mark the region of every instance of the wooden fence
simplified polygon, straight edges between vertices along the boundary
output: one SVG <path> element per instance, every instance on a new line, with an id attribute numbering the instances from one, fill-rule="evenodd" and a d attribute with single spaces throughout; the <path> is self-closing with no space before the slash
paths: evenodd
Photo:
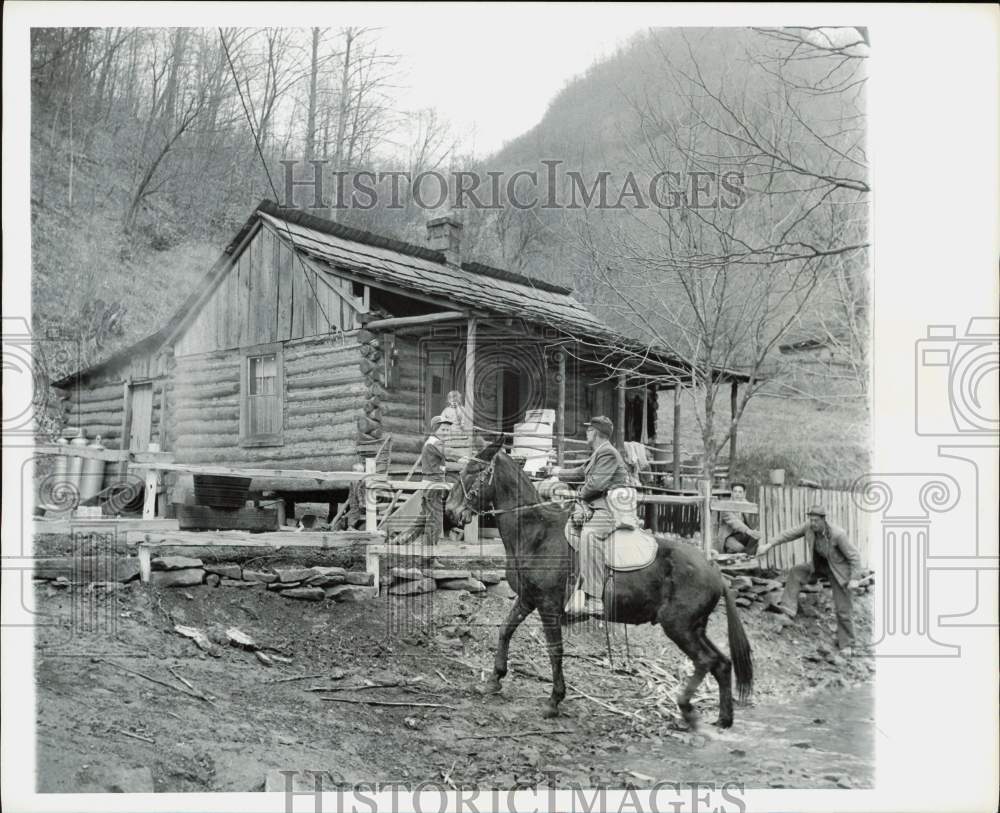
<path id="1" fill-rule="evenodd" d="M 850 491 L 798 487 L 759 485 L 755 499 L 760 509 L 760 528 L 765 539 L 772 540 L 780 533 L 807 522 L 806 513 L 811 505 L 820 504 L 826 508 L 828 521 L 844 529 L 850 541 L 859 549 L 863 567 L 870 567 L 869 514 L 864 513 L 855 503 Z M 783 570 L 795 565 L 811 560 L 811 553 L 803 538 L 781 546 L 765 555 L 767 564 Z"/>

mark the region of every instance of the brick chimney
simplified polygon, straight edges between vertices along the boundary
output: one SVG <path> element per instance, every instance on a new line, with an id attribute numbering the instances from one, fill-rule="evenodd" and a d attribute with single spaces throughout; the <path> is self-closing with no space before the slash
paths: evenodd
<path id="1" fill-rule="evenodd" d="M 463 226 L 460 220 L 452 214 L 430 219 L 427 223 L 427 239 L 428 247 L 443 253 L 446 261 L 450 265 L 461 266 L 462 261 L 461 240 Z"/>

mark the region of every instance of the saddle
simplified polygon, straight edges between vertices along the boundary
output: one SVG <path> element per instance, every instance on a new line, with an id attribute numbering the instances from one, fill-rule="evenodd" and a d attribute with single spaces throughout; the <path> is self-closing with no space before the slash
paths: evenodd
<path id="1" fill-rule="evenodd" d="M 603 541 L 606 565 L 613 571 L 631 571 L 641 569 L 650 565 L 655 559 L 658 548 L 658 543 L 652 535 L 641 529 L 619 528 Z"/>

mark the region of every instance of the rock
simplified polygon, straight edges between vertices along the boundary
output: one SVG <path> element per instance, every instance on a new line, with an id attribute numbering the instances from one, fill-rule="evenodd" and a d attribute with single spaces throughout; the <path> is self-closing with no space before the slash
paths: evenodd
<path id="1" fill-rule="evenodd" d="M 293 589 L 299 587 L 303 582 L 289 582 L 285 583 L 278 581 L 266 584 L 267 591 L 281 592 L 288 589 Z"/>
<path id="2" fill-rule="evenodd" d="M 395 595 L 413 595 L 431 592 L 437 589 L 437 585 L 435 580 L 430 578 L 422 578 L 418 580 L 404 581 L 389 588 L 388 593 Z"/>
<path id="3" fill-rule="evenodd" d="M 424 571 L 425 575 L 436 580 L 461 579 L 468 579 L 473 577 L 470 570 L 460 570 L 434 569 L 432 570 Z"/>
<path id="4" fill-rule="evenodd" d="M 140 574 L 140 567 L 138 557 L 121 557 L 115 560 L 113 573 L 115 578 L 118 582 L 124 583 L 132 581 L 139 578 Z"/>
<path id="5" fill-rule="evenodd" d="M 253 650 L 258 649 L 258 645 L 249 635 L 234 627 L 231 627 L 225 630 L 226 639 L 230 644 L 244 648 Z"/>
<path id="6" fill-rule="evenodd" d="M 302 600 L 319 601 L 323 600 L 326 595 L 324 589 L 320 587 L 299 587 L 295 588 L 287 589 L 281 592 L 282 597 Z"/>
<path id="7" fill-rule="evenodd" d="M 505 581 L 496 584 L 490 585 L 486 588 L 486 592 L 493 595 L 497 595 L 510 600 L 516 598 L 516 593 L 511 588 L 508 583 Z"/>
<path id="8" fill-rule="evenodd" d="M 100 766 L 94 765 L 81 770 L 76 774 L 74 791 L 82 793 L 154 793 L 155 789 L 150 768 L 146 767 L 134 768 L 117 765 Z"/>
<path id="9" fill-rule="evenodd" d="M 452 579 L 442 580 L 436 583 L 439 589 L 452 590 L 466 590 L 472 593 L 480 593 L 485 592 L 486 587 L 481 581 L 470 578 L 464 578 L 462 579 Z"/>
<path id="10" fill-rule="evenodd" d="M 748 597 L 740 596 L 735 599 L 735 604 L 740 607 L 747 608 L 751 606 L 752 602 Z"/>
<path id="11" fill-rule="evenodd" d="M 204 631 L 198 628 L 179 625 L 175 625 L 174 630 L 177 633 L 193 640 L 200 649 L 215 657 L 219 657 L 220 654 L 217 647 L 212 642 Z"/>
<path id="12" fill-rule="evenodd" d="M 159 587 L 184 587 L 202 584 L 206 572 L 200 568 L 188 568 L 179 570 L 159 571 L 153 571 L 150 576 L 150 584 Z"/>
<path id="13" fill-rule="evenodd" d="M 285 584 L 294 582 L 300 583 L 314 576 L 315 572 L 311 568 L 293 567 L 275 567 L 274 571 L 277 575 L 278 581 Z"/>
<path id="14" fill-rule="evenodd" d="M 207 564 L 203 566 L 206 572 L 219 575 L 220 577 L 237 580 L 242 579 L 242 569 L 238 564 L 225 563 L 221 564 Z"/>
<path id="15" fill-rule="evenodd" d="M 181 556 L 154 557 L 151 562 L 152 571 L 169 571 L 193 568 L 202 568 L 203 563 L 201 559 Z"/>
<path id="16" fill-rule="evenodd" d="M 36 558 L 33 563 L 33 575 L 35 579 L 50 581 L 64 576 L 66 581 L 87 582 L 108 581 L 127 582 L 139 577 L 139 565 L 137 557 L 100 555 L 93 556 Z"/>
<path id="17" fill-rule="evenodd" d="M 243 580 L 248 581 L 260 582 L 266 584 L 276 582 L 278 578 L 277 574 L 261 571 L 243 569 L 242 574 Z"/>
<path id="18" fill-rule="evenodd" d="M 345 584 L 363 586 L 372 586 L 374 583 L 374 574 L 363 571 L 348 571 L 345 576 Z"/>
<path id="19" fill-rule="evenodd" d="M 338 567 L 315 566 L 309 569 L 315 574 L 306 580 L 307 585 L 321 587 L 327 587 L 339 585 L 344 583 L 346 578 L 347 572 L 344 568 Z"/>
<path id="20" fill-rule="evenodd" d="M 257 650 L 253 653 L 259 662 L 268 667 L 273 666 L 273 659 L 269 655 L 259 650 Z"/>
<path id="21" fill-rule="evenodd" d="M 366 600 L 377 597 L 377 591 L 372 587 L 367 587 L 355 585 L 345 585 L 329 587 L 324 590 L 325 596 L 338 602 L 350 602 Z"/>
<path id="22" fill-rule="evenodd" d="M 424 578 L 422 571 L 416 568 L 405 568 L 395 567 L 390 570 L 390 575 L 399 580 L 420 580 Z"/>
<path id="23" fill-rule="evenodd" d="M 731 581 L 731 589 L 738 591 L 751 589 L 753 585 L 751 578 L 747 576 L 734 576 Z"/>
<path id="24" fill-rule="evenodd" d="M 262 582 L 256 582 L 246 581 L 229 578 L 221 578 L 221 586 L 228 587 L 236 587 L 251 588 L 259 585 Z"/>
<path id="25" fill-rule="evenodd" d="M 497 584 L 504 580 L 504 575 L 501 571 L 489 570 L 480 570 L 471 572 L 471 577 L 482 582 L 487 586 Z"/>
<path id="26" fill-rule="evenodd" d="M 218 574 L 208 572 L 205 578 L 205 583 L 212 587 L 219 587 L 222 581 L 222 577 Z"/>

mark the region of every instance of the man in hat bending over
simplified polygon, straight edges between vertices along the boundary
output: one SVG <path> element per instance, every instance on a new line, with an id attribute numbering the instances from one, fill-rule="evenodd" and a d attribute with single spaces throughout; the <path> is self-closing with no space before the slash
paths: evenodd
<path id="1" fill-rule="evenodd" d="M 857 586 L 861 568 L 859 551 L 849 540 L 844 530 L 827 522 L 825 509 L 818 504 L 809 509 L 806 523 L 783 533 L 774 540 L 760 545 L 757 550 L 758 557 L 777 546 L 799 538 L 805 538 L 813 553 L 813 562 L 796 565 L 789 570 L 783 595 L 780 601 L 767 607 L 769 611 L 783 613 L 795 618 L 798 611 L 798 597 L 803 585 L 813 581 L 820 576 L 825 576 L 831 584 L 837 621 L 837 643 L 843 654 L 850 657 L 855 643 L 855 632 L 853 623 L 852 590 Z"/>
<path id="2" fill-rule="evenodd" d="M 614 529 L 615 520 L 607 501 L 608 492 L 615 488 L 627 486 L 627 471 L 619 451 L 609 442 L 614 430 L 610 418 L 598 415 L 585 424 L 587 441 L 592 451 L 584 466 L 573 468 L 552 467 L 549 471 L 563 482 L 582 482 L 577 495 L 580 501 L 567 525 L 567 535 L 574 541 L 579 540 L 577 545 L 580 561 L 580 589 L 574 592 L 567 607 L 567 611 L 575 614 L 604 615 L 603 594 L 606 573 L 603 541 Z"/>
<path id="3" fill-rule="evenodd" d="M 445 484 L 446 456 L 443 442 L 440 436 L 443 427 L 450 427 L 452 422 L 441 416 L 436 416 L 431 419 L 429 435 L 422 448 L 420 462 L 423 481 Z M 424 527 L 423 534 L 424 544 L 435 545 L 443 533 L 443 517 L 446 492 L 443 487 L 424 490 L 422 497 L 422 506 Z"/>

